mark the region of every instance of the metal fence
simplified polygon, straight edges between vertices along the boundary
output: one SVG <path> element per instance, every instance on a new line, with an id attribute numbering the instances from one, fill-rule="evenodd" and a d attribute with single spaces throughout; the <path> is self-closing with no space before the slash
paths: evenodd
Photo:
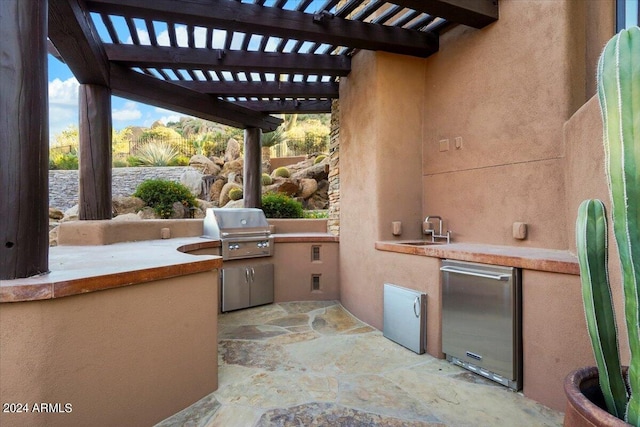
<path id="1" fill-rule="evenodd" d="M 190 157 L 196 154 L 201 154 L 208 157 L 215 156 L 221 157 L 224 156 L 229 136 L 221 136 L 221 137 L 201 141 L 185 138 L 171 138 L 133 139 L 129 141 L 127 153 L 121 150 L 114 154 L 114 158 L 125 159 L 129 156 L 135 156 L 141 147 L 146 144 L 165 144 L 169 145 L 178 151 L 183 156 Z M 319 152 L 327 152 L 329 144 L 329 137 L 318 137 L 314 135 L 306 135 L 302 138 L 290 138 L 284 143 L 280 143 L 274 146 L 270 147 L 271 157 L 277 157 L 298 156 L 307 155 Z M 77 147 L 68 145 L 50 147 L 50 154 L 67 154 L 76 152 Z M 239 141 L 241 146 L 242 151 L 242 141 Z"/>

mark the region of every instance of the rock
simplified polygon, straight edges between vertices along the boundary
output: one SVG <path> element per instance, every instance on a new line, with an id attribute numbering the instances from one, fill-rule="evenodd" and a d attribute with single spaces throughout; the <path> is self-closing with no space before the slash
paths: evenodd
<path id="1" fill-rule="evenodd" d="M 215 164 L 221 167 L 224 166 L 225 161 L 224 160 L 223 158 L 215 156 L 214 156 L 210 158 L 214 163 Z"/>
<path id="2" fill-rule="evenodd" d="M 137 216 L 141 219 L 158 219 L 158 217 L 153 209 L 153 208 L 147 206 L 140 210 L 137 214 Z"/>
<path id="3" fill-rule="evenodd" d="M 50 230 L 49 233 L 49 246 L 57 246 L 58 244 L 58 228 L 56 225 L 56 227 Z"/>
<path id="4" fill-rule="evenodd" d="M 244 159 L 240 159 L 232 161 L 226 163 L 219 174 L 225 177 L 229 177 L 233 174 L 234 177 L 242 177 L 244 165 Z M 229 181 L 233 181 L 233 179 L 229 178 Z"/>
<path id="5" fill-rule="evenodd" d="M 299 197 L 306 199 L 310 198 L 314 194 L 318 188 L 318 182 L 314 179 L 300 179 L 300 192 Z"/>
<path id="6" fill-rule="evenodd" d="M 207 201 L 200 199 L 196 199 L 197 207 L 199 209 L 204 212 L 206 211 L 206 209 L 215 207 L 214 203 L 209 201 Z"/>
<path id="7" fill-rule="evenodd" d="M 223 187 L 227 182 L 225 178 L 219 178 L 210 186 L 209 193 L 209 199 L 215 206 L 219 206 L 220 195 Z"/>
<path id="8" fill-rule="evenodd" d="M 328 179 L 328 163 L 322 161 L 321 163 L 302 169 L 297 172 L 292 172 L 291 177 L 298 179 L 314 179 L 318 182 L 322 180 Z"/>
<path id="9" fill-rule="evenodd" d="M 195 155 L 190 158 L 189 165 L 196 169 L 205 175 L 217 175 L 220 171 L 220 167 L 207 157 L 203 155 Z"/>
<path id="10" fill-rule="evenodd" d="M 180 202 L 174 202 L 172 205 L 172 213 L 170 216 L 171 219 L 176 219 L 189 218 L 190 216 L 190 210 L 186 207 Z"/>
<path id="11" fill-rule="evenodd" d="M 230 201 L 223 207 L 226 208 L 243 208 L 244 206 L 244 200 L 242 199 L 238 199 L 240 200 Z"/>
<path id="12" fill-rule="evenodd" d="M 199 170 L 193 169 L 189 169 L 184 171 L 180 177 L 180 183 L 189 189 L 192 194 L 196 197 L 200 196 L 202 189 L 203 173 Z"/>
<path id="13" fill-rule="evenodd" d="M 141 199 L 137 197 L 115 196 L 112 200 L 112 208 L 114 215 L 118 216 L 131 213 L 136 213 L 145 206 L 145 202 Z"/>
<path id="14" fill-rule="evenodd" d="M 79 205 L 77 204 L 75 205 L 64 212 L 64 216 L 61 221 L 62 222 L 73 221 L 78 220 L 79 214 Z"/>
<path id="15" fill-rule="evenodd" d="M 57 220 L 61 220 L 64 216 L 64 213 L 58 209 L 57 208 L 49 207 L 49 219 Z"/>
<path id="16" fill-rule="evenodd" d="M 230 199 L 228 195 L 229 191 L 233 188 L 238 188 L 242 189 L 242 185 L 232 182 L 227 182 L 222 188 L 219 198 L 219 206 L 223 207 L 224 206 L 228 203 Z"/>
<path id="17" fill-rule="evenodd" d="M 278 180 L 275 185 L 275 191 L 281 193 L 285 194 L 291 197 L 295 196 L 299 193 L 300 189 L 298 183 L 293 180 L 289 179 L 285 179 L 283 180 Z"/>
<path id="18" fill-rule="evenodd" d="M 193 218 L 200 219 L 204 218 L 206 215 L 206 211 L 198 207 L 193 210 Z"/>
<path id="19" fill-rule="evenodd" d="M 138 221 L 142 219 L 135 213 L 125 213 L 127 214 L 118 215 L 111 220 L 116 221 Z"/>
<path id="20" fill-rule="evenodd" d="M 224 158 L 225 162 L 232 162 L 240 157 L 240 151 L 241 147 L 239 142 L 232 138 L 228 140 Z"/>

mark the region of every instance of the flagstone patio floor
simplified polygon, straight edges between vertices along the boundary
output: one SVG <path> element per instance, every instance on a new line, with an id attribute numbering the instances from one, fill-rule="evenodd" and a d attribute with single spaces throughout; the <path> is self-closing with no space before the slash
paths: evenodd
<path id="1" fill-rule="evenodd" d="M 336 301 L 280 303 L 219 315 L 219 389 L 191 406 L 158 424 L 157 427 L 184 426 L 214 427 L 283 426 L 518 426 L 562 426 L 563 414 L 442 360 L 424 354 L 419 355 L 383 337 L 382 333 L 356 319 Z"/>

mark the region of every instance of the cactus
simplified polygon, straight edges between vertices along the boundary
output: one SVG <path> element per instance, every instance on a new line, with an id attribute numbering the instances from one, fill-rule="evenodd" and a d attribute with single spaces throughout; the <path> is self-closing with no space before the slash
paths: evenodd
<path id="1" fill-rule="evenodd" d="M 586 200 L 580 207 L 576 226 L 577 246 L 587 323 L 600 375 L 600 383 L 609 412 L 635 426 L 640 426 L 640 323 L 639 315 L 640 271 L 635 270 L 640 264 L 640 235 L 638 231 L 640 216 L 640 110 L 640 28 L 634 27 L 620 32 L 607 43 L 598 63 L 598 92 L 604 129 L 603 136 L 608 181 L 612 207 L 611 212 L 614 234 L 620 258 L 624 299 L 624 308 L 630 351 L 630 365 L 628 373 L 629 395 L 622 378 L 617 342 L 616 324 L 611 300 L 607 268 L 606 220 L 603 203 L 597 200 Z"/>
<path id="2" fill-rule="evenodd" d="M 231 188 L 228 193 L 229 199 L 235 201 L 240 199 L 243 198 L 243 189 L 238 187 L 234 188 Z"/>
<path id="3" fill-rule="evenodd" d="M 290 171 L 285 167 L 279 167 L 273 171 L 273 175 L 276 177 L 289 178 L 290 176 Z"/>
<path id="4" fill-rule="evenodd" d="M 315 165 L 325 160 L 327 156 L 325 155 L 320 155 L 316 157 L 313 163 Z"/>
<path id="5" fill-rule="evenodd" d="M 273 181 L 270 175 L 265 173 L 263 173 L 261 177 L 261 181 L 263 186 L 271 185 L 273 182 Z"/>

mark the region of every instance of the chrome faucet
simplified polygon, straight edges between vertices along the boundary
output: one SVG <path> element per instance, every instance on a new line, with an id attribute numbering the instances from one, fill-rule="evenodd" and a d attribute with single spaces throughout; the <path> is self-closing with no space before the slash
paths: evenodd
<path id="1" fill-rule="evenodd" d="M 424 221 L 423 228 L 423 233 L 428 236 L 430 234 L 432 242 L 436 242 L 437 238 L 446 239 L 446 243 L 450 243 L 450 236 L 451 232 L 449 229 L 444 235 L 442 230 L 443 224 L 442 218 L 439 216 L 427 216 Z M 431 219 L 438 219 L 438 234 L 435 234 L 435 230 L 432 227 Z"/>

